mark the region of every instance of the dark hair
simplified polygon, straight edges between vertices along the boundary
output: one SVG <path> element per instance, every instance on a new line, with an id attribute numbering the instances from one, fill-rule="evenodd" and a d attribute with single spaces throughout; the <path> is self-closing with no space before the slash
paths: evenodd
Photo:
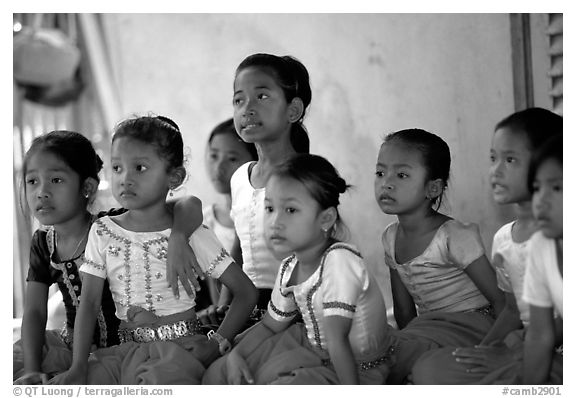
<path id="1" fill-rule="evenodd" d="M 496 124 L 495 131 L 501 128 L 508 128 L 514 131 L 525 135 L 533 150 L 538 148 L 550 137 L 558 134 L 562 134 L 563 128 L 563 118 L 560 116 L 546 109 L 534 107 L 530 108 L 511 114 Z"/>
<path id="2" fill-rule="evenodd" d="M 294 179 L 302 183 L 307 190 L 318 203 L 323 210 L 333 206 L 337 212 L 337 223 L 341 223 L 340 217 L 338 212 L 339 198 L 340 194 L 344 193 L 350 187 L 330 162 L 321 156 L 309 154 L 297 154 L 274 168 L 271 174 L 280 177 L 285 177 Z"/>
<path id="3" fill-rule="evenodd" d="M 96 153 L 92 144 L 86 137 L 79 133 L 65 130 L 56 130 L 39 136 L 34 139 L 24 158 L 22 173 L 26 176 L 28 162 L 32 155 L 41 151 L 46 151 L 52 153 L 68 165 L 72 170 L 78 174 L 82 183 L 89 177 L 94 178 L 98 183 L 100 180 L 98 174 L 102 168 L 103 164 L 102 160 Z"/>
<path id="4" fill-rule="evenodd" d="M 258 157 L 256 146 L 252 143 L 246 142 L 239 138 L 234 126 L 233 118 L 230 118 L 219 124 L 213 129 L 210 135 L 208 140 L 208 144 L 210 144 L 215 136 L 221 134 L 230 134 L 234 136 L 237 140 L 243 144 L 251 156 L 253 160 L 256 160 Z"/>
<path id="5" fill-rule="evenodd" d="M 307 108 L 311 102 L 312 96 L 308 72 L 305 66 L 295 58 L 291 56 L 278 56 L 270 54 L 258 53 L 249 56 L 242 61 L 236 70 L 235 77 L 244 69 L 252 67 L 257 68 L 270 75 L 282 89 L 284 93 L 286 101 L 290 102 L 297 97 L 302 100 L 304 107 L 301 118 L 292 124 L 291 133 L 291 143 L 296 152 L 301 153 L 309 153 L 309 149 L 310 143 L 307 131 L 303 123 L 303 119 Z"/>
<path id="6" fill-rule="evenodd" d="M 183 152 L 183 140 L 178 125 L 172 120 L 163 116 L 142 116 L 128 119 L 121 122 L 115 127 L 115 131 L 112 140 L 112 144 L 116 139 L 125 137 L 135 139 L 155 146 L 159 155 L 167 161 L 169 169 L 183 166 L 184 157 Z"/>
<path id="7" fill-rule="evenodd" d="M 427 171 L 427 176 L 428 180 L 432 180 L 441 179 L 444 184 L 443 189 L 446 189 L 449 179 L 451 160 L 450 149 L 446 142 L 438 136 L 422 129 L 413 128 L 398 131 L 388 135 L 384 138 L 384 143 L 388 143 L 398 140 L 412 147 L 420 152 L 422 156 L 424 166 Z M 437 209 L 440 207 L 444 190 L 442 194 L 432 200 L 433 205 L 438 201 Z"/>
<path id="8" fill-rule="evenodd" d="M 546 160 L 556 160 L 561 166 L 563 163 L 563 139 L 562 135 L 555 135 L 550 138 L 536 151 L 532 157 L 529 168 L 527 181 L 529 190 L 532 195 L 534 193 L 534 189 L 533 185 L 535 180 L 537 171 Z"/>

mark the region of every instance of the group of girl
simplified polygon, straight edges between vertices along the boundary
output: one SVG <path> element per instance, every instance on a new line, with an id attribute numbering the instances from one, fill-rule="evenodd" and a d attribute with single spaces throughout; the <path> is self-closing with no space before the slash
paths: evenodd
<path id="1" fill-rule="evenodd" d="M 86 209 L 96 193 L 101 162 L 88 141 L 78 133 L 55 131 L 37 138 L 27 153 L 23 169 L 27 207 L 45 228 L 36 231 L 33 241 L 21 341 L 14 346 L 15 383 L 91 384 L 327 384 L 562 382 L 562 247 L 562 117 L 536 107 L 512 115 L 498 124 L 492 139 L 490 181 L 496 202 L 517 204 L 519 219 L 503 227 L 495 236 L 491 259 L 486 254 L 476 225 L 455 220 L 439 211 L 450 174 L 450 149 L 440 137 L 421 129 L 402 130 L 386 136 L 377 155 L 374 189 L 376 202 L 384 213 L 397 215 L 397 221 L 386 227 L 381 240 L 390 274 L 397 330 L 386 322 L 386 304 L 376 282 L 355 245 L 345 242 L 347 233 L 338 211 L 340 196 L 350 187 L 328 160 L 309 153 L 309 139 L 302 121 L 312 98 L 307 69 L 293 57 L 254 53 L 239 64 L 234 78 L 233 119 L 220 124 L 209 137 L 207 163 L 210 177 L 224 202 L 202 210 L 195 197 L 166 202 L 168 192 L 184 182 L 182 138 L 178 125 L 166 116 L 144 116 L 125 120 L 115 127 L 111 148 L 112 193 L 122 208 L 92 216 Z M 45 331 L 48 287 L 57 282 L 66 305 L 66 325 L 62 332 Z M 197 276 L 202 280 L 200 291 L 189 288 Z M 190 294 L 179 298 L 181 288 Z"/>

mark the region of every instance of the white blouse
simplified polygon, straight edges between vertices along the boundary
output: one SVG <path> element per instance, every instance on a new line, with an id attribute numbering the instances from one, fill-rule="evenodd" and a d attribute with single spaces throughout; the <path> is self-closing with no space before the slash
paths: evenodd
<path id="1" fill-rule="evenodd" d="M 230 215 L 234 222 L 236 232 L 241 245 L 244 271 L 257 288 L 272 289 L 280 264 L 281 259 L 277 259 L 271 250 L 267 247 L 264 235 L 264 206 L 265 188 L 256 189 L 251 185 L 249 177 L 249 167 L 253 162 L 248 162 L 238 168 L 231 178 L 231 185 L 232 203 Z"/>
<path id="2" fill-rule="evenodd" d="M 128 307 L 137 306 L 161 316 L 178 313 L 195 307 L 195 299 L 186 294 L 176 299 L 166 281 L 166 265 L 168 241 L 171 229 L 152 232 L 135 232 L 127 230 L 118 225 L 109 217 L 102 217 L 94 222 L 90 231 L 85 253 L 85 261 L 79 270 L 103 279 L 107 277 L 116 307 L 116 316 L 122 320 L 127 320 Z M 211 230 L 202 224 L 191 236 L 189 242 L 201 267 L 207 275 L 218 279 L 233 261 Z M 184 287 L 179 283 L 180 292 Z"/>
<path id="3" fill-rule="evenodd" d="M 222 224 L 216 219 L 214 208 L 214 204 L 203 207 L 203 224 L 209 227 L 214 233 L 225 249 L 229 252 L 231 251 L 236 237 L 236 233 L 234 227 L 229 227 Z"/>
<path id="4" fill-rule="evenodd" d="M 352 325 L 349 334 L 349 340 L 355 359 L 361 361 L 383 352 L 390 343 L 390 327 L 387 322 L 385 303 L 376 281 L 372 276 L 356 248 L 351 245 L 343 243 L 336 243 L 326 250 L 318 268 L 307 280 L 297 285 L 287 286 L 298 260 L 294 255 L 285 259 L 278 274 L 268 307 L 268 312 L 271 317 L 280 322 L 289 322 L 300 312 L 306 326 L 308 341 L 321 354 L 327 354 L 326 336 L 324 318 L 330 316 L 340 316 L 352 319 Z"/>

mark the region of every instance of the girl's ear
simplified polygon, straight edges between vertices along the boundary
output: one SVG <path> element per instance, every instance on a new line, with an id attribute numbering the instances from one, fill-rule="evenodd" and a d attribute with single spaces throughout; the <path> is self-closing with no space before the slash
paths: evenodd
<path id="1" fill-rule="evenodd" d="M 336 208 L 332 207 L 329 207 L 329 208 L 322 210 L 320 214 L 320 221 L 322 230 L 329 230 L 333 227 L 336 222 L 338 217 Z"/>
<path id="2" fill-rule="evenodd" d="M 98 181 L 92 177 L 87 177 L 84 181 L 82 187 L 82 191 L 81 191 L 83 196 L 88 199 L 88 202 L 91 203 L 94 199 L 98 189 L 98 185 L 99 185 Z"/>
<path id="3" fill-rule="evenodd" d="M 444 181 L 441 179 L 436 179 L 428 182 L 426 193 L 427 198 L 431 200 L 436 198 L 440 196 L 442 193 L 444 189 Z"/>
<path id="4" fill-rule="evenodd" d="M 170 189 L 174 189 L 178 187 L 184 182 L 186 175 L 186 171 L 184 167 L 177 167 L 172 170 L 171 171 L 169 177 L 169 187 Z"/>
<path id="5" fill-rule="evenodd" d="M 304 110 L 304 106 L 303 101 L 298 97 L 294 97 L 288 106 L 288 119 L 290 123 L 294 123 L 301 119 L 303 115 Z"/>

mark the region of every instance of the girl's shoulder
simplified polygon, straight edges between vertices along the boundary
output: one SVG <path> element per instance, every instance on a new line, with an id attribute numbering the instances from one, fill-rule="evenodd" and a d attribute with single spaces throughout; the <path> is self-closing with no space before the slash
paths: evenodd
<path id="1" fill-rule="evenodd" d="M 382 242 L 385 247 L 392 246 L 394 245 L 395 239 L 397 232 L 399 224 L 398 221 L 396 221 L 391 223 L 386 226 L 382 235 Z"/>
<path id="2" fill-rule="evenodd" d="M 341 242 L 336 242 L 326 249 L 323 255 L 322 262 L 325 263 L 338 262 L 340 258 L 346 261 L 363 262 L 363 258 L 361 253 L 355 245 L 349 243 Z"/>
<path id="3" fill-rule="evenodd" d="M 437 232 L 441 232 L 449 236 L 454 236 L 462 233 L 467 234 L 479 234 L 479 228 L 478 224 L 471 222 L 465 222 L 458 220 L 450 218 L 440 225 Z"/>
<path id="4" fill-rule="evenodd" d="M 515 222 L 516 221 L 512 221 L 500 227 L 496 232 L 493 237 L 493 246 L 497 246 L 503 242 L 512 242 L 512 228 Z"/>

